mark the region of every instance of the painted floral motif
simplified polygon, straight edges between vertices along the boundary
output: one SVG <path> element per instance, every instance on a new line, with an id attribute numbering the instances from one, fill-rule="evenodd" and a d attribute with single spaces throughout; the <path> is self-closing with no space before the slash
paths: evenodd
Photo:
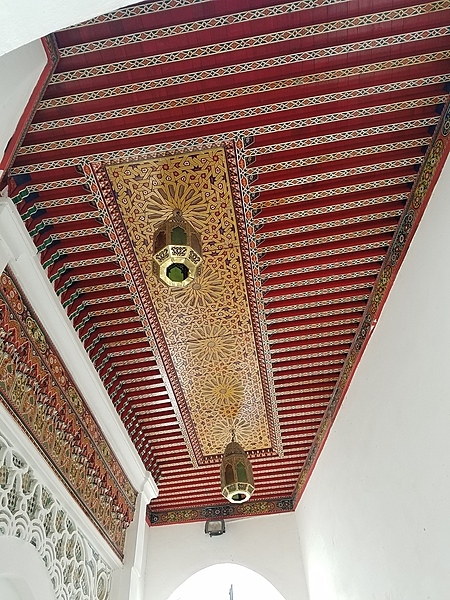
<path id="1" fill-rule="evenodd" d="M 204 403 L 211 406 L 222 416 L 229 417 L 232 421 L 235 419 L 244 400 L 243 389 L 238 373 L 229 373 L 224 375 L 220 374 L 217 375 L 211 374 L 209 378 L 205 383 L 203 389 L 204 394 L 203 399 Z"/>
<path id="2" fill-rule="evenodd" d="M 211 360 L 212 362 L 227 361 L 231 360 L 235 343 L 235 340 L 223 326 L 214 324 L 212 325 L 206 324 L 197 328 L 192 335 L 192 339 L 188 341 L 188 347 L 190 352 L 198 361 L 203 362 Z"/>
<path id="3" fill-rule="evenodd" d="M 189 287 L 179 289 L 175 288 L 169 291 L 184 304 L 187 304 L 194 309 L 205 309 L 220 302 L 224 294 L 224 287 L 221 281 L 217 279 L 217 274 L 210 272 L 203 272 Z"/>
<path id="4" fill-rule="evenodd" d="M 184 510 L 176 511 L 154 512 L 148 511 L 149 519 L 152 525 L 163 525 L 169 523 L 179 523 L 196 521 L 214 518 L 232 518 L 240 515 L 251 516 L 285 512 L 289 512 L 293 510 L 293 502 L 291 498 L 283 498 L 272 501 L 250 501 L 244 504 L 227 504 L 201 508 L 192 508 Z"/>

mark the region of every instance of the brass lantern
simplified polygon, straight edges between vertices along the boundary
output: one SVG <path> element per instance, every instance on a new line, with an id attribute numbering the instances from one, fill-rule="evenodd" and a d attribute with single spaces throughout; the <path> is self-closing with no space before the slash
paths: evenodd
<path id="1" fill-rule="evenodd" d="M 245 452 L 238 442 L 232 441 L 226 447 L 222 459 L 220 474 L 221 476 L 221 485 L 222 495 L 232 503 L 241 503 L 246 502 L 250 498 L 254 491 L 254 481 L 251 463 L 247 457 Z"/>
<path id="2" fill-rule="evenodd" d="M 173 210 L 173 216 L 156 225 L 153 241 L 153 256 L 154 274 L 169 287 L 185 287 L 193 281 L 199 269 L 202 260 L 201 243 L 200 236 L 194 228 L 182 216 L 181 210 Z"/>

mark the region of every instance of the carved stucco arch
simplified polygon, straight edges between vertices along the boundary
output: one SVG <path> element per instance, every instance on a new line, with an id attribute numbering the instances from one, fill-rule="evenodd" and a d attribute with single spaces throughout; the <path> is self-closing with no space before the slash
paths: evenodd
<path id="1" fill-rule="evenodd" d="M 49 574 L 42 559 L 33 545 L 19 538 L 2 535 L 0 539 L 0 597 L 5 600 L 13 599 L 22 600 L 55 600 L 55 594 Z"/>
<path id="2" fill-rule="evenodd" d="M 25 573 L 20 574 L 21 562 L 25 563 L 25 555 L 32 563 L 38 560 L 46 573 L 45 581 L 50 581 L 51 595 L 30 596 L 30 600 L 83 600 L 108 600 L 111 577 L 111 569 L 80 532 L 68 513 L 45 486 L 37 480 L 32 470 L 25 460 L 4 437 L 0 435 L 0 551 L 4 553 L 5 562 L 0 553 L 0 575 L 14 587 L 22 588 L 23 600 L 28 600 Z M 7 560 L 9 550 L 15 557 L 15 563 Z M 17 551 L 17 543 L 23 550 L 22 559 Z"/>

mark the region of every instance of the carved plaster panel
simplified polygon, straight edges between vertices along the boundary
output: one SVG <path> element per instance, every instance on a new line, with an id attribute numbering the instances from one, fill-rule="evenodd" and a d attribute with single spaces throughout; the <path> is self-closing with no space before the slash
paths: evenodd
<path id="1" fill-rule="evenodd" d="M 119 556 L 123 554 L 126 528 L 133 518 L 136 493 L 109 446 L 94 417 L 81 397 L 62 363 L 11 277 L 5 271 L 0 278 L 0 399 L 55 469 L 73 496 L 86 512 Z"/>
<path id="2" fill-rule="evenodd" d="M 57 600 L 108 600 L 111 578 L 111 570 L 106 562 L 81 533 L 67 511 L 44 485 L 38 481 L 29 465 L 4 437 L 0 434 L 0 535 L 15 537 L 33 545 L 44 563 L 51 579 Z"/>

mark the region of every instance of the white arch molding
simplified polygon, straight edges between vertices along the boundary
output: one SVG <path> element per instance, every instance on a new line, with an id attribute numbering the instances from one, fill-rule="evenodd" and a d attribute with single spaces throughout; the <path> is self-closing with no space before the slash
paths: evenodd
<path id="1" fill-rule="evenodd" d="M 8 536 L 0 536 L 0 599 L 5 600 L 55 600 L 55 595 L 50 577 L 43 561 L 34 546 L 16 537 Z"/>
<path id="2" fill-rule="evenodd" d="M 275 587 L 286 600 L 306 600 L 308 595 L 304 573 L 300 543 L 294 513 L 271 515 L 227 520 L 225 535 L 210 538 L 204 531 L 204 523 L 198 522 L 166 526 L 152 526 L 147 529 L 148 549 L 145 573 L 145 587 L 149 600 L 166 600 L 191 576 L 205 568 L 220 564 L 232 564 L 241 566 L 261 575 Z M 240 597 L 236 591 L 236 600 Z M 228 600 L 227 593 L 224 600 Z"/>
<path id="3" fill-rule="evenodd" d="M 233 563 L 219 563 L 202 569 L 191 576 L 185 581 L 169 596 L 168 600 L 208 600 L 212 597 L 227 600 L 231 585 L 237 600 L 244 598 L 248 600 L 258 600 L 262 598 L 266 600 L 285 600 L 279 591 L 263 576 L 249 568 Z"/>

